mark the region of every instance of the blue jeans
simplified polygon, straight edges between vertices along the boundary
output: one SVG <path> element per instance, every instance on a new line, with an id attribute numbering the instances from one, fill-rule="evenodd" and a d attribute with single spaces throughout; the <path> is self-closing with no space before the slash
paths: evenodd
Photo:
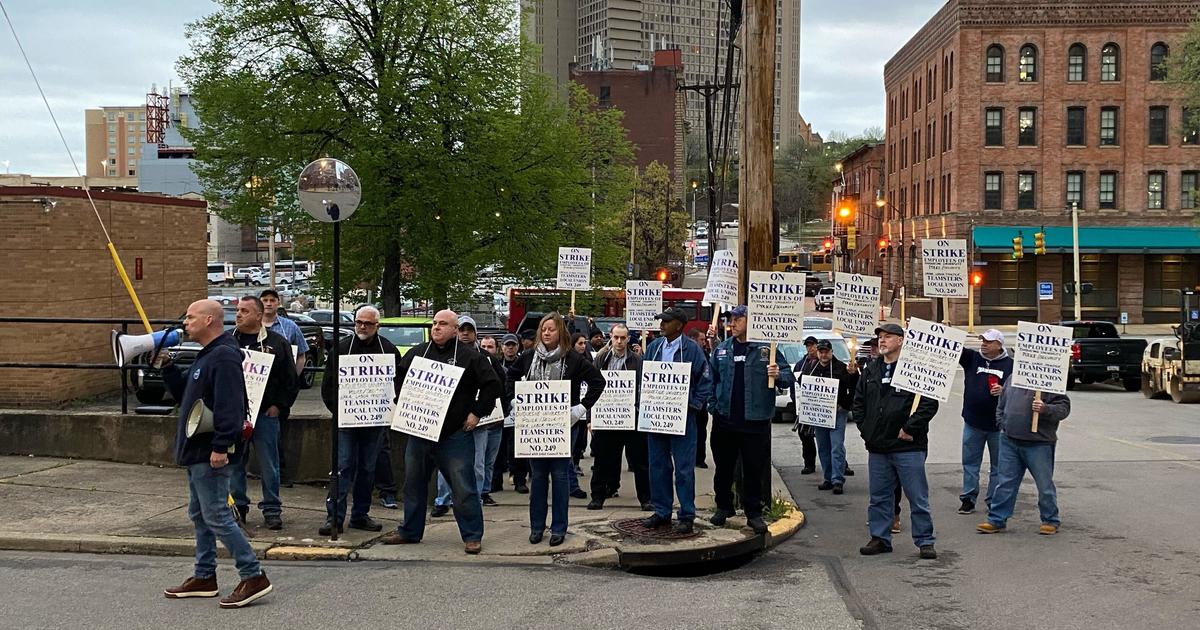
<path id="1" fill-rule="evenodd" d="M 846 451 L 844 443 L 847 417 L 847 411 L 838 407 L 836 415 L 836 424 L 834 429 L 816 427 L 815 438 L 818 454 L 821 464 L 824 481 L 834 484 L 845 484 Z"/>
<path id="2" fill-rule="evenodd" d="M 680 506 L 677 518 L 681 521 L 693 521 L 695 517 L 695 474 L 697 431 L 696 411 L 689 407 L 685 434 L 681 436 L 656 433 L 647 433 L 651 501 L 655 514 L 664 519 L 669 519 L 674 498 L 672 491 L 672 470 L 674 473 L 674 493 L 678 495 Z"/>
<path id="3" fill-rule="evenodd" d="M 962 437 L 963 488 L 960 500 L 978 503 L 980 473 L 984 447 L 987 447 L 989 459 L 989 478 L 986 499 L 987 505 L 991 504 L 998 481 L 998 448 L 1000 431 L 983 431 L 964 422 Z"/>
<path id="4" fill-rule="evenodd" d="M 568 516 L 570 480 L 575 479 L 573 460 L 567 456 L 562 458 L 528 458 L 531 474 L 530 485 L 530 523 L 531 531 L 537 533 L 545 530 L 547 514 L 547 495 L 552 481 L 553 486 L 551 499 L 552 509 L 551 535 L 566 535 L 568 527 Z"/>
<path id="5" fill-rule="evenodd" d="M 935 541 L 933 526 L 928 497 L 929 490 L 924 467 L 927 454 L 924 450 L 895 453 L 869 453 L 869 482 L 870 504 L 868 511 L 869 530 L 872 537 L 881 539 L 891 547 L 891 527 L 896 511 L 896 501 L 895 492 L 898 483 L 909 500 L 912 538 L 917 546 L 932 545 Z"/>
<path id="6" fill-rule="evenodd" d="M 230 464 L 216 470 L 206 462 L 187 466 L 190 499 L 188 514 L 195 527 L 196 544 L 194 576 L 203 579 L 215 577 L 217 568 L 216 555 L 216 540 L 220 540 L 233 556 L 241 579 L 247 579 L 263 573 L 253 549 L 237 524 L 227 502 L 232 472 Z"/>
<path id="7" fill-rule="evenodd" d="M 258 460 L 261 475 L 262 499 L 257 505 L 264 516 L 281 514 L 279 440 L 280 422 L 277 417 L 263 415 L 257 419 L 251 440 Z M 250 501 L 247 492 L 247 483 L 246 470 L 248 453 L 243 453 L 237 459 L 236 463 L 231 462 L 233 472 L 230 482 L 231 490 L 236 506 L 249 506 Z"/>
<path id="8" fill-rule="evenodd" d="M 350 519 L 352 523 L 362 522 L 368 515 L 373 493 L 375 467 L 378 460 L 378 453 L 387 427 L 362 427 L 338 430 L 338 451 L 339 483 L 336 492 L 331 488 L 327 498 L 327 517 L 339 525 L 345 520 L 347 495 L 353 487 L 353 497 Z"/>
<path id="9" fill-rule="evenodd" d="M 568 479 L 569 488 L 568 493 L 573 493 L 581 488 L 579 481 L 579 476 L 575 472 L 577 463 L 574 457 L 572 457 L 572 466 L 570 467 Z M 571 428 L 571 442 L 573 446 L 578 443 L 580 433 L 586 433 L 586 423 L 581 421 L 573 424 Z M 582 455 L 582 448 L 580 452 Z"/>
<path id="10" fill-rule="evenodd" d="M 482 505 L 474 475 L 475 447 L 474 436 L 460 429 L 436 442 L 410 436 L 405 453 L 406 471 L 404 491 L 404 521 L 397 530 L 401 536 L 409 540 L 420 541 L 424 535 L 430 478 L 435 469 L 442 473 L 452 489 L 454 514 L 463 542 L 480 542 L 484 532 Z"/>
<path id="11" fill-rule="evenodd" d="M 474 471 L 480 495 L 490 493 L 492 485 L 493 471 L 502 436 L 502 432 L 499 427 L 489 426 L 473 431 L 475 442 L 475 456 Z"/>
<path id="12" fill-rule="evenodd" d="M 453 502 L 452 497 L 452 489 L 442 472 L 437 473 L 436 495 L 433 502 L 435 506 L 443 506 L 447 507 L 452 506 Z"/>
<path id="13" fill-rule="evenodd" d="M 1014 512 L 1017 494 L 1026 469 L 1033 478 L 1038 492 L 1038 506 L 1042 523 L 1058 526 L 1060 521 L 1053 475 L 1056 443 L 1027 442 L 1013 440 L 1002 434 L 999 440 L 999 478 L 988 515 L 988 522 L 996 526 L 1004 526 Z"/>

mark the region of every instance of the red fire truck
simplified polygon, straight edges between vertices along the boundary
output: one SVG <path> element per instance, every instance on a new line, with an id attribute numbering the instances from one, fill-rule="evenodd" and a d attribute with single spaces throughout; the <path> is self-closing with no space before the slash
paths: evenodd
<path id="1" fill-rule="evenodd" d="M 519 334 L 525 330 L 536 328 L 538 322 L 545 313 L 556 310 L 565 315 L 571 304 L 570 291 L 549 288 L 515 287 L 508 290 L 508 312 L 507 327 L 509 331 Z M 623 288 L 598 288 L 588 292 L 578 291 L 576 297 L 578 317 L 590 316 L 596 319 L 625 320 L 625 292 Z M 693 328 L 707 329 L 712 317 L 712 307 L 701 303 L 704 293 L 704 289 L 684 289 L 663 287 L 663 308 L 680 308 L 688 315 L 689 321 L 685 328 L 685 332 Z"/>

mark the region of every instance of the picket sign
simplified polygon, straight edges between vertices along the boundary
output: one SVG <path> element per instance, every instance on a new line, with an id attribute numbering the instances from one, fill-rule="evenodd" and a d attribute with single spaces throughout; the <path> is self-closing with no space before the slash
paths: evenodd
<path id="1" fill-rule="evenodd" d="M 804 272 L 783 272 L 749 271 L 747 340 L 770 343 L 770 365 L 774 367 L 778 341 L 801 343 L 804 338 L 804 303 L 806 279 Z M 768 387 L 775 388 L 775 377 L 768 377 Z"/>

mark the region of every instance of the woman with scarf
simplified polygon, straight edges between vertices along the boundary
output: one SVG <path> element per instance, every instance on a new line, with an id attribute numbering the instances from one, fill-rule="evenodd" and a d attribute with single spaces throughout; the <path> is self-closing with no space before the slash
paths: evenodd
<path id="1" fill-rule="evenodd" d="M 562 317 L 555 311 L 544 316 L 538 326 L 537 342 L 534 347 L 522 353 L 508 370 L 508 379 L 512 382 L 523 380 L 570 380 L 571 398 L 571 419 L 573 425 L 586 421 L 587 413 L 599 398 L 605 385 L 603 376 L 587 357 L 573 350 L 571 336 Z M 550 546 L 557 546 L 564 542 L 568 524 L 568 505 L 574 468 L 571 457 L 528 459 L 531 472 L 530 491 L 530 544 L 539 544 L 543 538 L 547 515 L 547 494 L 553 480 L 551 533 Z M 581 386 L 586 383 L 586 395 L 581 396 Z"/>

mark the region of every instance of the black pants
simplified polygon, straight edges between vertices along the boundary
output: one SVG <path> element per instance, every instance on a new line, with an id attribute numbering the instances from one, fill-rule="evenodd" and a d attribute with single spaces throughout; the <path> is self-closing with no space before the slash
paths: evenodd
<path id="1" fill-rule="evenodd" d="M 585 425 L 578 425 L 582 428 L 572 431 L 573 438 L 572 443 L 572 460 L 574 465 L 578 466 L 587 447 L 588 441 L 588 432 Z"/>
<path id="2" fill-rule="evenodd" d="M 512 437 L 512 429 L 501 428 L 501 441 L 493 467 L 492 476 L 492 484 L 491 488 L 484 488 L 488 492 L 497 492 L 503 490 L 503 479 L 504 475 L 509 469 L 513 448 L 510 444 Z"/>
<path id="3" fill-rule="evenodd" d="M 733 488 L 736 477 L 735 470 L 740 457 L 742 465 L 742 472 L 740 492 L 743 506 L 747 518 L 762 517 L 765 495 L 764 481 L 769 471 L 771 456 L 771 435 L 769 431 L 757 433 L 745 433 L 726 430 L 714 425 L 712 432 L 711 447 L 715 466 L 714 477 L 714 489 L 717 508 L 731 513 L 735 510 Z"/>
<path id="4" fill-rule="evenodd" d="M 397 486 L 392 465 L 391 450 L 391 442 L 394 431 L 387 430 L 381 440 L 381 445 L 378 456 L 375 471 L 375 486 L 379 493 L 380 497 L 390 496 L 395 497 L 397 493 Z"/>
<path id="5" fill-rule="evenodd" d="M 508 465 L 507 470 L 512 478 L 514 485 L 525 485 L 530 472 L 527 459 L 515 458 L 515 427 L 504 427 L 503 432 L 500 451 Z M 501 459 L 501 455 L 497 456 L 497 464 Z"/>
<path id="6" fill-rule="evenodd" d="M 278 442 L 280 473 L 280 481 L 281 485 L 286 486 L 292 484 L 295 478 L 295 472 L 298 462 L 291 462 L 290 466 L 286 456 L 289 440 L 291 423 L 288 420 L 290 413 L 290 408 L 281 410 L 279 418 L 280 432 Z"/>
<path id="7" fill-rule="evenodd" d="M 802 453 L 803 463 L 805 468 L 815 468 L 817 452 L 814 435 L 807 435 L 803 433 L 803 424 L 799 433 L 802 444 Z"/>
<path id="8" fill-rule="evenodd" d="M 707 449 L 707 437 L 710 415 L 706 412 L 696 413 L 697 431 L 696 464 L 706 463 Z"/>
<path id="9" fill-rule="evenodd" d="M 646 434 L 631 430 L 627 431 L 600 430 L 592 433 L 592 453 L 594 461 L 594 468 L 591 484 L 591 491 L 594 499 L 602 501 L 616 493 L 619 488 L 622 469 L 622 451 L 624 451 L 634 476 L 637 497 L 640 503 L 648 503 L 650 499 L 648 451 Z"/>

